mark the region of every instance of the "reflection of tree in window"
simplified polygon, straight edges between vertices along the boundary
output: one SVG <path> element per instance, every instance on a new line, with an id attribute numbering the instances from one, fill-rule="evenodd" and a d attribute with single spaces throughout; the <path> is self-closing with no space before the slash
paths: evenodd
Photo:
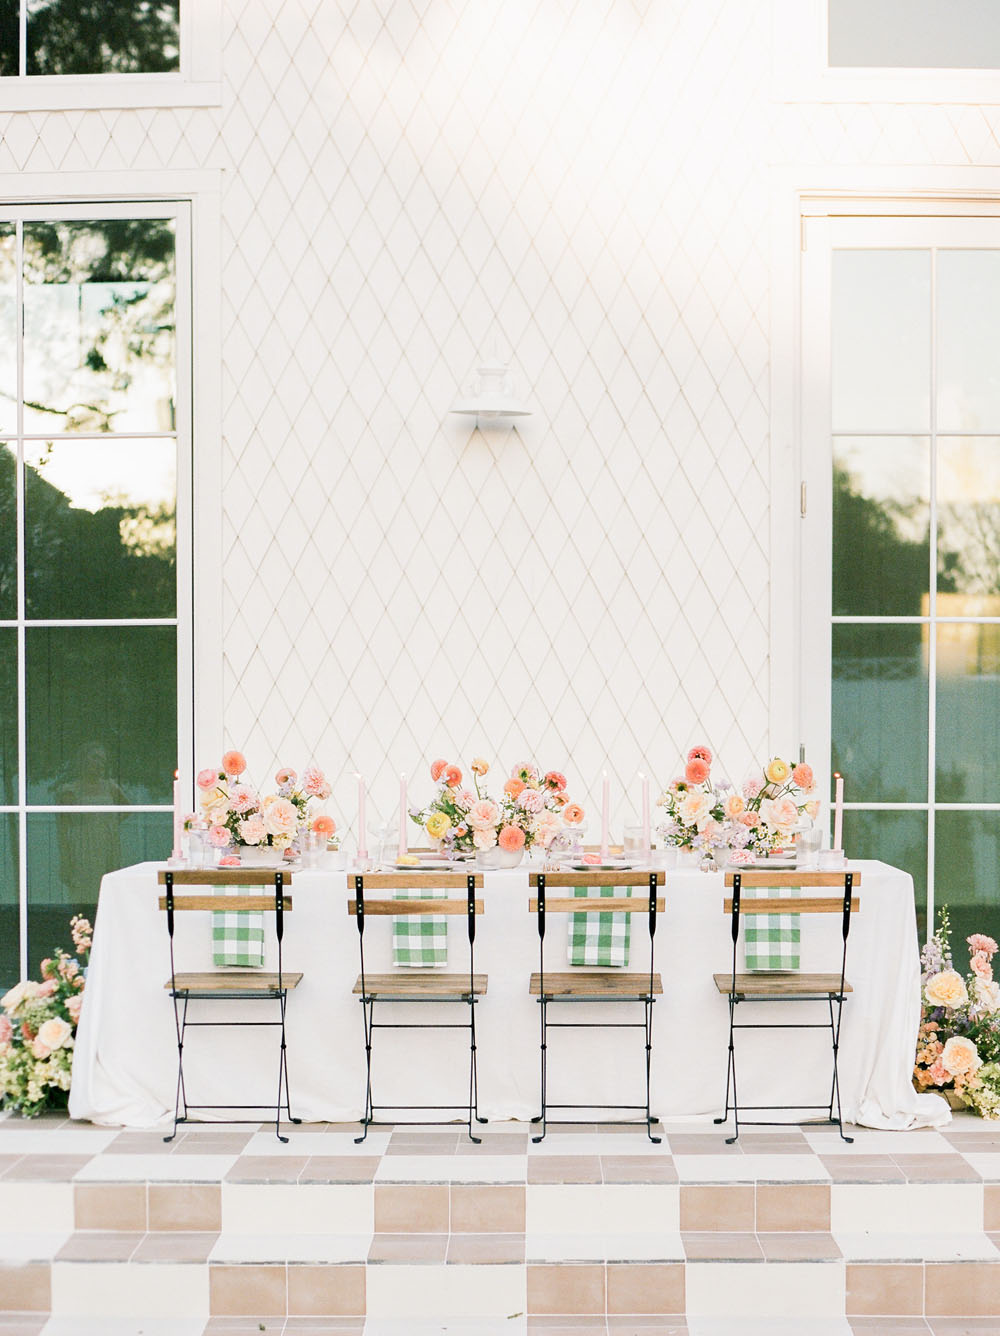
<path id="1" fill-rule="evenodd" d="M 25 408 L 29 431 L 106 431 L 123 428 L 121 414 L 134 430 L 174 430 L 174 229 L 170 220 L 127 220 L 79 223 L 30 223 L 24 227 L 25 318 Z"/>
<path id="2" fill-rule="evenodd" d="M 179 0 L 28 0 L 26 72 L 30 75 L 55 75 L 101 73 L 150 73 L 171 72 L 179 70 Z"/>
<path id="3" fill-rule="evenodd" d="M 19 0 L 0 0 L 0 77 L 19 74 Z"/>

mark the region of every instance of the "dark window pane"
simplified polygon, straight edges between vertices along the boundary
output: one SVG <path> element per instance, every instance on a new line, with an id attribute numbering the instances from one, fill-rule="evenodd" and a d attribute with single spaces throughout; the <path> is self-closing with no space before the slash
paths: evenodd
<path id="1" fill-rule="evenodd" d="M 25 444 L 26 542 L 26 604 L 28 616 L 45 618 L 173 617 L 176 607 L 175 440 L 127 440 L 113 436 L 99 441 L 79 440 Z"/>
<path id="2" fill-rule="evenodd" d="M 0 223 L 0 431 L 11 432 L 16 430 L 16 244 L 15 225 L 11 223 Z"/>
<path id="3" fill-rule="evenodd" d="M 17 616 L 17 580 L 16 453 L 13 447 L 0 443 L 0 620 L 11 620 Z"/>
<path id="4" fill-rule="evenodd" d="M 13 629 L 0 629 L 0 806 L 17 805 L 17 743 L 18 739 L 17 720 L 17 632 Z"/>
<path id="5" fill-rule="evenodd" d="M 19 74 L 19 0 L 0 0 L 0 77 L 15 75 Z"/>
<path id="6" fill-rule="evenodd" d="M 170 72 L 179 70 L 179 0 L 27 0 L 27 73 L 37 75 L 149 72 Z"/>
<path id="7" fill-rule="evenodd" d="M 952 923 L 952 947 L 956 968 L 965 972 L 969 957 L 965 938 L 974 932 L 983 932 L 1000 941 L 1000 912 L 996 892 L 996 870 L 1000 856 L 1000 812 L 939 812 L 936 817 L 935 860 L 935 902 L 937 906 L 947 905 Z"/>
<path id="8" fill-rule="evenodd" d="M 28 802 L 40 804 L 97 805 L 129 803 L 170 803 L 177 752 L 176 719 L 176 631 L 170 627 L 28 628 L 26 639 Z"/>
<path id="9" fill-rule="evenodd" d="M 19 898 L 17 818 L 14 814 L 0 814 L 0 988 L 5 990 L 20 978 L 19 953 Z"/>
<path id="10" fill-rule="evenodd" d="M 930 480 L 930 450 L 927 438 L 902 436 L 898 437 L 836 437 L 833 444 L 833 607 L 835 616 L 927 615 L 926 601 L 930 575 L 929 513 Z"/>
<path id="11" fill-rule="evenodd" d="M 918 625 L 834 625 L 833 632 L 832 732 L 834 769 L 844 774 L 848 801 L 902 802 L 925 801 L 927 796 L 927 749 L 928 697 L 925 628 Z"/>
<path id="12" fill-rule="evenodd" d="M 924 812 L 862 811 L 850 810 L 844 813 L 844 848 L 849 858 L 876 859 L 910 873 L 913 879 L 920 941 L 925 940 L 927 889 L 927 817 Z M 866 908 L 862 899 L 862 914 Z"/>
<path id="13" fill-rule="evenodd" d="M 27 817 L 27 861 L 29 896 L 29 960 L 34 964 L 60 944 L 72 951 L 69 924 L 73 914 L 84 913 L 92 922 L 102 875 L 119 867 L 168 856 L 171 844 L 172 819 L 170 812 L 148 813 L 33 814 Z"/>
<path id="14" fill-rule="evenodd" d="M 70 431 L 169 432 L 175 428 L 174 226 L 171 220 L 121 219 L 98 222 L 31 223 L 24 226 L 24 430 L 33 434 Z"/>
<path id="15" fill-rule="evenodd" d="M 1000 14 L 992 0 L 862 0 L 829 0 L 828 19 L 829 36 L 828 63 L 833 67 L 961 68 L 1000 68 Z"/>

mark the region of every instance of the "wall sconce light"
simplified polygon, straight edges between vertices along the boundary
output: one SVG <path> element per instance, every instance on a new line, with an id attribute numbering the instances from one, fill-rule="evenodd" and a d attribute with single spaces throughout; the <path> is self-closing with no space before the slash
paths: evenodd
<path id="1" fill-rule="evenodd" d="M 530 415 L 532 411 L 522 399 L 515 395 L 508 364 L 496 354 L 486 359 L 478 366 L 475 380 L 462 390 L 451 406 L 450 412 L 474 416 L 491 422 L 501 418 L 516 418 Z"/>

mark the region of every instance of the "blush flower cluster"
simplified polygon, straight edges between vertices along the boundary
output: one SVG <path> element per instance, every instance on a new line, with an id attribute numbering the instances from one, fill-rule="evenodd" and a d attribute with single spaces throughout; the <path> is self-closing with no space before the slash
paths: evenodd
<path id="1" fill-rule="evenodd" d="M 203 769 L 195 779 L 200 793 L 201 823 L 207 830 L 209 844 L 223 852 L 223 858 L 232 857 L 243 847 L 270 846 L 290 858 L 299 854 L 302 834 L 307 828 L 328 837 L 334 834 L 336 827 L 332 817 L 324 813 L 314 813 L 311 804 L 329 799 L 331 787 L 321 769 L 310 764 L 300 775 L 288 767 L 280 767 L 275 776 L 276 791 L 263 796 L 243 778 L 247 765 L 245 757 L 238 750 L 224 753 L 219 769 Z"/>

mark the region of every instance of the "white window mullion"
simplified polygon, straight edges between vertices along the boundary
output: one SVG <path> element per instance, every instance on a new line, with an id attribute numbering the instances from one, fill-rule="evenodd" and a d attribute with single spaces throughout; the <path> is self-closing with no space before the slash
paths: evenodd
<path id="1" fill-rule="evenodd" d="M 20 0 L 19 15 L 19 75 L 23 77 L 26 75 L 26 54 L 27 0 Z"/>
<path id="2" fill-rule="evenodd" d="M 16 415 L 15 419 L 16 433 L 15 513 L 16 519 L 16 569 L 18 757 L 18 905 L 20 978 L 28 978 L 27 924 L 28 920 L 27 875 L 26 778 L 27 753 L 26 740 L 25 521 L 24 455 L 23 434 L 24 332 L 23 221 L 17 220 L 15 227 L 15 265 Z M 21 1 L 21 22 L 23 31 L 26 0 Z"/>
<path id="3" fill-rule="evenodd" d="M 937 464 L 937 248 L 932 246 L 930 280 L 930 435 L 928 612 L 929 616 L 927 673 L 928 679 L 928 718 L 927 791 L 928 795 L 927 838 L 927 937 L 933 936 L 935 916 L 935 862 L 936 840 L 935 805 L 936 793 L 936 714 L 937 692 L 937 567 L 938 563 Z"/>

